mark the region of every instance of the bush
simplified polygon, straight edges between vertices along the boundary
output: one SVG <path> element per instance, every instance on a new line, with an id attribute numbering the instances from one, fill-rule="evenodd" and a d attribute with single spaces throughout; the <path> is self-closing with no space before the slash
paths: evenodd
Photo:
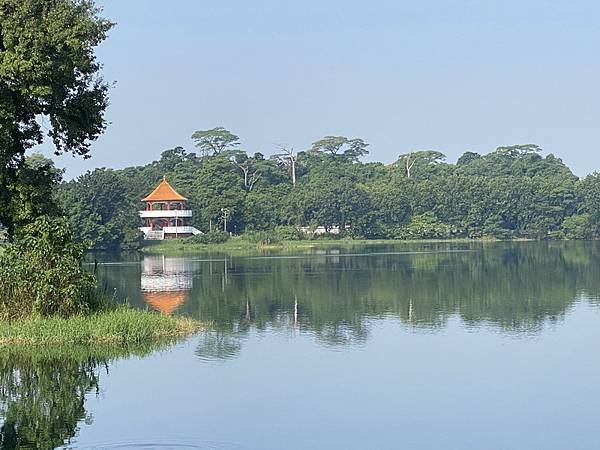
<path id="1" fill-rule="evenodd" d="M 259 231 L 249 231 L 243 234 L 243 238 L 249 242 L 258 244 L 263 245 L 268 245 L 277 243 L 279 240 L 277 236 L 273 232 Z"/>
<path id="2" fill-rule="evenodd" d="M 483 229 L 483 235 L 486 236 L 504 240 L 508 240 L 513 238 L 513 231 L 507 228 L 504 224 L 503 220 L 498 215 L 494 215 L 486 219 Z"/>
<path id="3" fill-rule="evenodd" d="M 572 215 L 565 218 L 562 224 L 562 231 L 567 239 L 591 239 L 594 235 L 594 230 L 591 221 L 591 216 L 588 214 Z"/>
<path id="4" fill-rule="evenodd" d="M 15 243 L 9 246 L 0 256 L 0 318 L 19 318 L 29 316 L 45 316 L 58 315 L 64 317 L 87 312 L 93 309 L 98 301 L 95 278 L 89 273 L 82 269 L 80 265 L 84 247 L 74 242 L 72 233 L 65 220 L 59 219 L 51 219 L 43 215 L 31 224 L 25 227 L 17 237 Z"/>
<path id="5" fill-rule="evenodd" d="M 389 237 L 389 229 L 380 219 L 377 214 L 373 212 L 370 212 L 362 216 L 352 223 L 350 230 L 344 230 L 344 234 L 349 234 L 351 237 L 361 239 L 383 239 Z"/>
<path id="6" fill-rule="evenodd" d="M 200 244 L 221 244 L 227 242 L 230 238 L 229 234 L 223 231 L 210 231 L 210 232 L 203 234 L 193 236 L 190 238 L 190 242 Z"/>
<path id="7" fill-rule="evenodd" d="M 120 250 L 138 250 L 142 247 L 144 235 L 139 229 L 127 229 L 123 234 L 123 239 L 120 245 Z"/>
<path id="8" fill-rule="evenodd" d="M 296 227 L 292 226 L 276 226 L 273 233 L 278 240 L 284 240 L 291 241 L 302 240 L 306 238 L 306 234 L 301 231 Z"/>
<path id="9" fill-rule="evenodd" d="M 397 229 L 395 233 L 395 238 L 400 239 L 436 239 L 447 238 L 451 236 L 451 231 L 449 226 L 440 222 L 433 213 L 429 212 L 427 213 L 413 216 L 410 223 Z"/>

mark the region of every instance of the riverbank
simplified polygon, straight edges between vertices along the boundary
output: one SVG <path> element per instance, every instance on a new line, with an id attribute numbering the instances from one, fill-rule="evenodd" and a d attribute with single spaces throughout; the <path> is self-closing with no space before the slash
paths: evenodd
<path id="1" fill-rule="evenodd" d="M 335 247 L 348 248 L 366 246 L 395 245 L 434 244 L 455 243 L 481 243 L 500 242 L 500 240 L 492 238 L 478 239 L 461 238 L 453 239 L 396 240 L 388 239 L 375 240 L 361 239 L 332 239 L 328 238 L 304 240 L 287 240 L 269 244 L 253 242 L 242 236 L 232 238 L 225 243 L 213 244 L 205 244 L 195 243 L 186 238 L 174 239 L 169 239 L 161 241 L 147 241 L 142 248 L 141 252 L 152 254 L 211 253 L 241 254 L 240 255 L 253 253 L 259 251 L 293 251 Z M 525 241 L 529 239 L 516 239 L 512 241 Z"/>
<path id="2" fill-rule="evenodd" d="M 149 311 L 137 310 L 125 306 L 121 306 L 112 310 L 100 312 L 89 315 L 79 315 L 67 318 L 56 317 L 42 318 L 29 318 L 10 321 L 0 321 L 0 346 L 27 345 L 43 346 L 50 345 L 111 345 L 122 346 L 137 345 L 146 343 L 151 344 L 171 341 L 188 336 L 202 330 L 202 325 L 193 319 L 167 316 L 158 314 Z"/>

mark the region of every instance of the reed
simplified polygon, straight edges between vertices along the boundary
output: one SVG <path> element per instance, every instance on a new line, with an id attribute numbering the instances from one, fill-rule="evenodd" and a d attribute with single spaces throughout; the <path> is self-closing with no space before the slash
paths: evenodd
<path id="1" fill-rule="evenodd" d="M 193 319 L 167 316 L 143 310 L 136 310 L 125 306 L 121 306 L 111 310 L 85 315 L 77 315 L 65 318 L 59 317 L 31 317 L 9 321 L 0 321 L 0 347 L 17 345 L 32 346 L 79 345 L 101 345 L 122 346 L 139 345 L 145 343 L 156 343 L 172 341 L 192 334 L 202 329 L 201 324 Z"/>

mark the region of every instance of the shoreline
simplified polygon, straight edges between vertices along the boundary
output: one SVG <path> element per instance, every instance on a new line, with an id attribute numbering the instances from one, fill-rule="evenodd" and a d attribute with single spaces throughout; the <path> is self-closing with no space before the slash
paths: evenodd
<path id="1" fill-rule="evenodd" d="M 504 240 L 493 238 L 480 238 L 432 239 L 410 240 L 382 239 L 373 240 L 363 239 L 332 239 L 290 240 L 269 244 L 258 243 L 249 241 L 240 236 L 221 244 L 201 244 L 189 242 L 184 238 L 145 242 L 139 251 L 145 254 L 153 254 L 213 252 L 233 254 L 243 254 L 266 251 L 285 251 L 319 249 L 319 248 L 336 246 L 347 248 L 358 246 L 436 244 L 482 244 L 504 242 L 534 242 L 536 239 L 523 238 L 508 240 Z"/>

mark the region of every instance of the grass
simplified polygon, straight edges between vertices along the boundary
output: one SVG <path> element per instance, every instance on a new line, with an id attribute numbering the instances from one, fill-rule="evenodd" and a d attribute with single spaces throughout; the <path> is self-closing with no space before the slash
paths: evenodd
<path id="1" fill-rule="evenodd" d="M 266 247 L 239 237 L 235 237 L 224 243 L 218 244 L 208 244 L 194 243 L 185 238 L 168 239 L 161 241 L 148 241 L 141 250 L 145 253 L 174 253 L 197 252 L 208 252 L 243 253 L 255 251 L 260 249 Z M 268 247 L 277 248 L 283 248 L 279 243 Z"/>
<path id="2" fill-rule="evenodd" d="M 200 323 L 188 318 L 182 318 L 160 315 L 149 311 L 137 310 L 125 306 L 121 306 L 109 311 L 98 312 L 90 315 L 80 315 L 67 318 L 54 317 L 44 318 L 28 318 L 11 321 L 0 322 L 0 347 L 19 345 L 32 346 L 54 346 L 58 345 L 93 346 L 132 346 L 146 343 L 150 344 L 173 341 L 192 334 L 198 331 L 202 328 Z"/>
<path id="3" fill-rule="evenodd" d="M 191 242 L 184 238 L 147 242 L 141 250 L 145 253 L 176 254 L 191 252 L 198 253 L 218 252 L 233 255 L 241 255 L 274 250 L 288 251 L 334 247 L 350 248 L 355 246 L 392 245 L 408 245 L 434 243 L 462 243 L 485 242 L 496 242 L 496 239 L 470 239 L 466 238 L 446 239 L 408 240 L 402 240 L 382 239 L 378 240 L 358 239 L 340 239 L 322 238 L 306 240 L 282 241 L 277 243 L 267 244 L 252 242 L 239 235 L 222 244 L 200 244 Z"/>

